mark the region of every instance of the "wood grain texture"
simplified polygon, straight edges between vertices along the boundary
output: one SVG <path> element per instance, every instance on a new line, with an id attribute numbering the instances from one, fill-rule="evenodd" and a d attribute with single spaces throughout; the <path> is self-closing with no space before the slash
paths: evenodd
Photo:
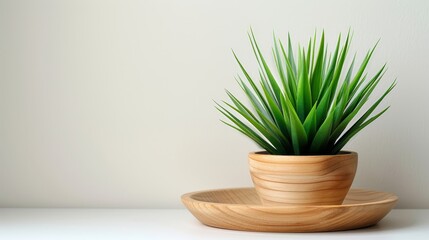
<path id="1" fill-rule="evenodd" d="M 260 200 L 254 188 L 241 188 L 239 189 L 227 189 L 189 193 L 182 196 L 182 201 L 191 213 L 201 222 L 206 225 L 219 228 L 248 231 L 281 232 L 314 232 L 348 230 L 370 226 L 375 224 L 381 220 L 393 207 L 398 199 L 395 195 L 388 193 L 365 190 L 361 190 L 351 189 L 342 205 L 304 206 L 272 206 L 262 205 Z"/>
<path id="2" fill-rule="evenodd" d="M 263 152 L 249 153 L 249 166 L 252 180 L 263 205 L 337 205 L 342 203 L 352 184 L 357 167 L 357 153 L 353 152 L 344 152 L 340 154 L 334 155 L 300 156 L 288 156 L 264 154 Z"/>

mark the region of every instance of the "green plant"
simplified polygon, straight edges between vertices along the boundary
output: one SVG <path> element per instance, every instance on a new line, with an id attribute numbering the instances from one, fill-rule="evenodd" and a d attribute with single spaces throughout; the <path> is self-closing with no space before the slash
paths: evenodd
<path id="1" fill-rule="evenodd" d="M 252 108 L 248 107 L 227 90 L 226 91 L 232 103 L 223 101 L 225 107 L 217 103 L 217 109 L 232 122 L 221 121 L 246 135 L 271 154 L 282 155 L 306 155 L 337 154 L 353 136 L 384 113 L 389 107 L 374 115 L 371 114 L 396 85 L 395 80 L 390 86 L 362 115 L 358 114 L 383 76 L 386 70 L 386 63 L 371 79 L 367 80 L 365 70 L 377 45 L 368 51 L 357 72 L 353 74 L 354 57 L 346 72 L 344 65 L 349 48 L 351 39 L 350 31 L 342 44 L 340 33 L 334 52 L 328 55 L 324 32 L 321 35 L 320 43 L 317 42 L 316 33 L 309 41 L 307 48 L 298 46 L 296 63 L 294 57 L 290 37 L 286 49 L 280 40 L 274 36 L 273 54 L 277 72 L 271 70 L 261 52 L 252 30 L 248 35 L 259 66 L 259 72 L 260 84 L 257 85 L 234 53 L 233 54 L 243 73 L 245 80 L 238 76 L 237 81 L 250 102 Z"/>

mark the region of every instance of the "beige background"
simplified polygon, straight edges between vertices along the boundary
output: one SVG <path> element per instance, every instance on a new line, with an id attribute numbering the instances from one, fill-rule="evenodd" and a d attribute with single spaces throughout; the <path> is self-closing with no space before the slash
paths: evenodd
<path id="1" fill-rule="evenodd" d="M 315 29 L 325 29 L 331 47 L 339 32 L 346 33 L 350 26 L 355 34 L 351 53 L 358 52 L 358 60 L 381 37 L 381 41 L 370 68 L 370 74 L 387 61 L 390 68 L 376 93 L 381 92 L 397 76 L 398 86 L 385 103 L 393 106 L 386 114 L 354 139 L 346 148 L 360 152 L 360 163 L 354 186 L 394 192 L 400 196 L 399 208 L 429 208 L 429 162 L 427 158 L 429 110 L 428 104 L 429 36 L 429 1 L 419 1 L 203 1 L 199 0 L 139 1 L 11 1 L 0 0 L 0 207 L 181 207 L 179 196 L 185 192 L 204 189 L 247 186 L 251 185 L 247 167 L 246 153 L 259 149 L 243 136 L 221 124 L 212 100 L 226 99 L 224 88 L 240 93 L 233 78 L 239 71 L 230 51 L 232 47 L 250 69 L 256 66 L 246 34 L 251 25 L 266 54 L 270 51 L 273 29 L 283 39 L 290 31 L 295 41 L 306 41 Z"/>

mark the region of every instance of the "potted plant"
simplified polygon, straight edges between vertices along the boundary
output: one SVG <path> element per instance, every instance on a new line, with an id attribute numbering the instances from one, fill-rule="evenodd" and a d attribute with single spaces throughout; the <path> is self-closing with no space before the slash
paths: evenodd
<path id="1" fill-rule="evenodd" d="M 393 82 L 376 101 L 366 107 L 369 98 L 380 81 L 386 70 L 386 65 L 382 66 L 374 76 L 368 78 L 365 72 L 377 44 L 367 52 L 357 71 L 353 70 L 355 63 L 355 57 L 349 66 L 344 66 L 351 41 L 350 31 L 343 42 L 340 34 L 334 50 L 329 54 L 323 32 L 318 42 L 315 35 L 309 41 L 307 47 L 298 47 L 294 54 L 289 35 L 287 46 L 274 36 L 273 55 L 276 69 L 272 70 L 261 52 L 252 30 L 248 34 L 252 48 L 259 66 L 258 83 L 247 71 L 234 52 L 234 56 L 244 76 L 236 78 L 250 105 L 244 103 L 227 90 L 230 102 L 217 103 L 217 109 L 231 121 L 223 122 L 247 136 L 266 151 L 249 153 L 249 161 L 251 176 L 257 192 L 263 204 L 272 205 L 334 205 L 342 203 L 353 181 L 357 166 L 357 153 L 342 150 L 346 143 L 361 130 L 371 123 L 386 111 L 388 107 L 373 115 L 374 110 L 392 90 L 397 83 Z"/>

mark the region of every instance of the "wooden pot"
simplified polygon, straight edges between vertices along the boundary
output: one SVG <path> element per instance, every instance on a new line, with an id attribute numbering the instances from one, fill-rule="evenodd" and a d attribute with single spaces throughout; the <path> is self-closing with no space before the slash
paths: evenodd
<path id="1" fill-rule="evenodd" d="M 254 152 L 249 154 L 249 162 L 251 177 L 255 187 L 263 205 L 340 205 L 345 198 L 352 184 L 357 167 L 358 156 L 356 152 L 341 152 L 336 155 L 316 155 L 312 156 L 280 155 L 272 155 L 265 152 Z"/>

